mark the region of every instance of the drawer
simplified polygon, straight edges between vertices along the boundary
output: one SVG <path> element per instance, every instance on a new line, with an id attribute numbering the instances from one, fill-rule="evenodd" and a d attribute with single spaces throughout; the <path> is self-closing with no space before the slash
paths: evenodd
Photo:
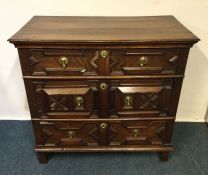
<path id="1" fill-rule="evenodd" d="M 151 117 L 168 116 L 169 106 L 171 101 L 172 95 L 172 91 L 173 81 L 172 79 L 168 79 L 154 80 L 150 79 L 148 80 L 129 80 L 111 81 L 110 97 L 111 105 L 111 110 L 119 117 Z"/>
<path id="2" fill-rule="evenodd" d="M 156 74 L 154 75 L 163 74 L 177 74 L 178 65 L 178 61 L 180 58 L 179 49 L 107 49 L 105 50 L 99 49 L 40 49 L 29 49 L 29 58 L 30 68 L 28 74 L 33 75 L 43 76 L 50 75 L 72 75 L 77 76 L 86 75 L 145 75 L 145 74 L 149 75 Z M 181 66 L 185 66 L 182 63 Z"/>
<path id="3" fill-rule="evenodd" d="M 56 147 L 85 146 L 98 146 L 98 144 L 97 139 L 93 135 L 97 127 L 97 123 L 95 122 L 55 122 L 49 121 L 51 122 L 40 122 L 40 128 L 42 139 L 42 145 L 45 146 Z"/>
<path id="4" fill-rule="evenodd" d="M 33 86 L 34 86 L 39 118 L 46 118 L 55 119 L 60 118 L 64 119 L 81 118 L 103 118 L 114 117 L 123 118 L 134 117 L 132 118 L 141 117 L 139 118 L 148 117 L 160 117 L 169 116 L 169 107 L 172 97 L 173 79 L 162 79 L 158 80 L 148 79 L 144 80 L 114 80 L 106 81 L 106 89 L 102 88 L 103 81 L 96 80 L 78 81 L 59 81 L 50 80 L 44 81 L 33 81 Z"/>
<path id="5" fill-rule="evenodd" d="M 162 145 L 163 143 L 163 134 L 165 131 L 166 123 L 169 121 L 160 121 L 162 120 L 156 121 L 151 120 L 139 121 L 132 121 L 128 120 L 130 121 L 118 121 L 110 123 L 110 129 L 109 136 L 110 140 L 109 141 L 109 145 L 114 145 L 118 146 L 127 145 Z"/>
<path id="6" fill-rule="evenodd" d="M 41 118 L 87 118 L 92 117 L 96 114 L 98 99 L 94 98 L 97 96 L 97 81 L 56 81 L 50 80 L 48 81 L 33 81 L 33 85 L 35 90 L 35 94 L 37 101 L 38 111 Z"/>
<path id="7" fill-rule="evenodd" d="M 165 130 L 165 126 L 168 121 L 156 121 L 150 120 L 140 121 L 134 120 L 136 121 L 127 121 L 115 120 L 113 121 L 63 121 L 65 122 L 59 121 L 42 121 L 39 123 L 42 137 L 42 146 L 55 147 L 62 147 L 85 146 L 111 146 L 134 145 L 162 145 L 163 141 L 162 137 Z"/>
<path id="8" fill-rule="evenodd" d="M 114 75 L 120 74 L 123 75 L 130 75 L 157 74 L 176 74 L 178 65 L 177 63 L 180 58 L 179 51 L 179 49 L 151 49 L 147 48 L 149 49 L 134 49 L 112 50 L 111 52 L 111 56 L 114 60 L 115 64 L 112 66 L 112 70 L 111 74 Z"/>
<path id="9" fill-rule="evenodd" d="M 94 50 L 89 50 L 69 49 L 30 49 L 29 52 L 29 61 L 31 69 L 30 75 L 84 75 L 96 75 L 97 73 L 97 67 L 98 52 Z"/>

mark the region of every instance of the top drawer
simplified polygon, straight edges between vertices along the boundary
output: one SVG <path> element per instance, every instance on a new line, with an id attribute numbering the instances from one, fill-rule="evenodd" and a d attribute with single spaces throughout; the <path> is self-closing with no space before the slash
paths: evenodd
<path id="1" fill-rule="evenodd" d="M 96 72 L 97 66 L 94 62 L 97 53 L 93 50 L 89 50 L 67 49 L 31 49 L 30 48 L 29 53 L 30 73 L 32 75 L 96 75 Z"/>
<path id="2" fill-rule="evenodd" d="M 163 48 L 155 49 L 115 49 L 97 49 L 92 49 L 29 49 L 29 69 L 24 70 L 24 74 L 31 75 L 72 75 L 76 76 L 87 75 L 155 75 L 178 74 L 183 72 L 177 71 L 179 66 L 178 62 L 185 58 L 180 58 L 180 54 L 179 49 L 161 49 Z M 182 68 L 185 64 L 181 64 Z"/>
<path id="3" fill-rule="evenodd" d="M 113 50 L 111 54 L 112 54 L 112 56 L 116 62 L 112 68 L 112 74 L 134 75 L 141 75 L 148 74 L 146 75 L 156 74 L 154 75 L 163 74 L 177 74 L 177 69 L 178 65 L 177 63 L 180 56 L 179 55 L 179 49 L 127 49 L 123 50 Z"/>

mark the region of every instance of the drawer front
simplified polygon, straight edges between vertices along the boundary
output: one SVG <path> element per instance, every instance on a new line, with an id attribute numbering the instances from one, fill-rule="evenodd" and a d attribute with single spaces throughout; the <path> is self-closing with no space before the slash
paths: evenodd
<path id="1" fill-rule="evenodd" d="M 129 75 L 133 75 L 154 74 L 176 74 L 178 65 L 177 63 L 179 58 L 179 49 L 124 49 L 122 50 L 112 50 L 111 53 L 111 57 L 115 59 L 115 63 L 112 67 L 112 71 L 111 74 L 114 75 L 118 74 Z"/>
<path id="2" fill-rule="evenodd" d="M 163 134 L 167 121 L 154 121 L 150 120 L 144 121 L 123 121 L 117 120 L 115 121 L 98 121 L 100 122 L 92 121 L 68 121 L 62 122 L 58 121 L 40 122 L 40 127 L 42 139 L 42 146 L 57 147 L 62 147 L 85 146 L 111 146 L 134 145 L 163 145 Z"/>
<path id="3" fill-rule="evenodd" d="M 157 121 L 148 120 L 144 121 L 119 121 L 111 123 L 110 126 L 111 133 L 110 134 L 110 139 L 109 144 L 112 145 L 122 146 L 123 145 L 162 145 L 163 143 L 163 134 L 165 130 L 166 122 L 168 121 Z"/>
<path id="4" fill-rule="evenodd" d="M 97 93 L 96 81 L 38 81 L 34 81 L 33 86 L 35 87 L 35 91 L 38 104 L 38 110 L 41 118 L 64 118 L 66 117 L 71 118 L 87 118 L 93 116 L 96 112 L 97 107 L 96 105 L 97 101 L 95 97 Z"/>
<path id="5" fill-rule="evenodd" d="M 99 53 L 94 50 L 88 50 L 68 49 L 31 49 L 29 52 L 29 60 L 31 67 L 31 74 L 34 75 L 87 75 L 96 75 L 98 66 L 97 65 L 98 54 Z"/>
<path id="6" fill-rule="evenodd" d="M 147 79 L 145 80 L 119 80 L 101 81 L 97 80 L 79 81 L 53 81 L 55 80 L 47 81 L 33 81 L 33 85 L 35 89 L 35 93 L 37 100 L 39 116 L 41 118 L 70 118 L 103 118 L 116 117 L 120 118 L 137 117 L 160 117 L 169 116 L 169 107 L 172 96 L 173 79 L 165 79 L 157 80 Z"/>
<path id="7" fill-rule="evenodd" d="M 171 99 L 172 91 L 172 87 L 173 83 L 172 80 L 124 80 L 120 81 L 112 81 L 111 84 L 111 100 L 109 101 L 112 101 L 111 106 L 112 111 L 114 111 L 118 116 L 119 117 L 150 117 L 167 116 Z"/>
<path id="8" fill-rule="evenodd" d="M 63 147 L 68 146 L 66 147 L 75 146 L 98 146 L 98 144 L 97 140 L 93 134 L 94 134 L 95 131 L 96 133 L 97 123 L 93 122 L 92 123 L 88 122 L 40 122 L 40 127 L 42 139 L 42 145 L 44 146 L 57 147 Z"/>
<path id="9" fill-rule="evenodd" d="M 104 50 L 100 49 L 81 49 L 83 50 L 75 49 L 30 49 L 29 51 L 30 75 L 37 75 L 41 76 L 52 75 L 73 75 L 77 76 L 86 75 L 145 75 L 145 74 L 149 75 L 156 74 L 154 75 L 165 74 L 172 74 L 183 73 L 181 72 L 177 72 L 179 66 L 178 62 L 180 58 L 179 49 L 108 49 Z M 180 66 L 184 66 L 183 64 Z"/>

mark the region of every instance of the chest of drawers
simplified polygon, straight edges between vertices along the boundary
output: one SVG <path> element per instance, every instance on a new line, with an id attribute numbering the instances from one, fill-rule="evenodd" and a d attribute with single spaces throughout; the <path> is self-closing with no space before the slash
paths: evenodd
<path id="1" fill-rule="evenodd" d="M 52 152 L 100 152 L 104 151 L 111 152 L 126 151 L 137 152 L 144 151 L 159 152 L 161 160 L 167 160 L 169 152 L 173 150 L 171 140 L 178 102 L 190 47 L 200 40 L 172 16 L 138 17 L 51 17 L 35 16 L 19 31 L 8 40 L 17 47 L 23 75 L 32 121 L 36 143 L 35 151 L 38 152 L 40 163 L 47 163 L 47 153 Z"/>

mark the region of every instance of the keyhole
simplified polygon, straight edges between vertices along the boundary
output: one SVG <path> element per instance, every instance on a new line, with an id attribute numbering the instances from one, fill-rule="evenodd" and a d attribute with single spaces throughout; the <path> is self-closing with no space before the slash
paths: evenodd
<path id="1" fill-rule="evenodd" d="M 108 85 L 105 83 L 101 83 L 100 85 L 100 89 L 103 90 L 107 89 Z"/>

